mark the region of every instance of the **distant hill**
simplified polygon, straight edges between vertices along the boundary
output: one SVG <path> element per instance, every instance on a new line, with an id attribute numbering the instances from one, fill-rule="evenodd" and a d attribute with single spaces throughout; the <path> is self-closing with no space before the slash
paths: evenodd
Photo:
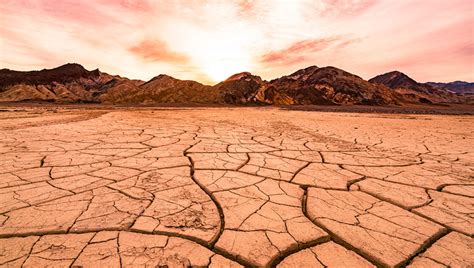
<path id="1" fill-rule="evenodd" d="M 436 92 L 436 89 L 429 85 L 423 84 L 424 83 L 419 83 L 405 74 L 401 72 L 397 71 L 393 71 L 388 73 L 377 76 L 367 81 L 373 83 L 382 84 L 388 87 L 393 89 L 400 88 L 410 89 L 429 94 Z"/>
<path id="2" fill-rule="evenodd" d="M 433 87 L 441 89 L 452 92 L 458 94 L 474 94 L 474 83 L 472 82 L 458 81 L 453 81 L 455 82 L 443 83 L 429 82 L 425 84 L 427 84 Z"/>
<path id="3" fill-rule="evenodd" d="M 393 89 L 396 88 L 414 88 L 421 87 L 423 86 L 405 74 L 401 72 L 397 71 L 393 71 L 383 74 L 379 75 L 373 78 L 368 80 L 369 82 L 374 83 L 382 84 L 388 87 Z"/>
<path id="4" fill-rule="evenodd" d="M 436 103 L 468 103 L 472 101 L 469 99 L 460 97 L 447 90 L 432 85 L 428 83 L 420 83 L 401 72 L 397 71 L 394 71 L 374 77 L 368 81 L 372 83 L 386 86 L 403 96 L 403 99 L 407 102 Z"/>

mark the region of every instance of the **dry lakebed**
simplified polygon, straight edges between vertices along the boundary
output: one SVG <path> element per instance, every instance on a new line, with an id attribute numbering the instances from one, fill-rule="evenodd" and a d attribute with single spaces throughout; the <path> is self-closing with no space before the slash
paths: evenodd
<path id="1" fill-rule="evenodd" d="M 140 266 L 163 267 L 203 266 L 220 267 L 474 267 L 474 117 L 470 115 L 439 115 L 303 111 L 264 107 L 113 108 L 79 105 L 74 107 L 30 106 L 5 106 L 0 113 L 0 267 L 136 267 Z"/>

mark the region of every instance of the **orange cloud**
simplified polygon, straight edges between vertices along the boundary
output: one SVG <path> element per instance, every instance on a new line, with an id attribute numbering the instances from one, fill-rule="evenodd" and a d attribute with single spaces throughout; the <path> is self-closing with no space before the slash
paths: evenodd
<path id="1" fill-rule="evenodd" d="M 188 63 L 189 59 L 186 55 L 176 52 L 170 50 L 167 45 L 163 41 L 157 40 L 145 40 L 137 45 L 130 48 L 129 51 L 145 61 L 156 62 L 165 62 L 181 64 Z"/>
<path id="2" fill-rule="evenodd" d="M 301 61 L 306 59 L 310 55 L 314 53 L 325 49 L 334 44 L 341 39 L 336 37 L 332 37 L 330 38 L 325 38 L 311 39 L 299 41 L 293 44 L 288 47 L 281 50 L 273 51 L 265 54 L 261 56 L 261 63 L 273 64 L 290 65 Z"/>
<path id="3" fill-rule="evenodd" d="M 256 5 L 254 1 L 250 0 L 242 0 L 238 2 L 238 5 L 242 11 L 247 11 L 247 12 L 252 10 L 255 6 Z"/>
<path id="4" fill-rule="evenodd" d="M 65 0 L 58 1 L 56 0 L 38 0 L 34 1 L 12 1 L 4 6 L 20 10 L 36 10 L 43 17 L 56 19 L 62 22 L 73 22 L 84 25 L 90 25 L 101 26 L 116 24 L 121 22 L 123 18 L 112 13 L 118 13 L 121 15 L 127 15 L 127 17 L 135 15 L 141 15 L 144 13 L 149 13 L 154 10 L 153 6 L 146 0 L 105 0 L 87 1 Z"/>
<path id="5" fill-rule="evenodd" d="M 318 7 L 320 15 L 334 15 L 338 16 L 345 15 L 358 15 L 366 11 L 374 5 L 376 4 L 376 0 L 322 0 L 321 3 L 323 4 Z"/>
<path id="6" fill-rule="evenodd" d="M 118 6 L 132 12 L 149 12 L 153 10 L 154 8 L 152 4 L 149 1 L 145 0 L 101 0 L 105 3 Z"/>

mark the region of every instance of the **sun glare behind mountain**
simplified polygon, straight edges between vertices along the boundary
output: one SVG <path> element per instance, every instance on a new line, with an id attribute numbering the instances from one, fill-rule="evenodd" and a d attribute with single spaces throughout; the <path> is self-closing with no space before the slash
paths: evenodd
<path id="1" fill-rule="evenodd" d="M 250 69 L 250 63 L 245 61 L 245 59 L 237 59 L 217 58 L 213 60 L 203 61 L 201 65 L 201 69 L 205 74 L 208 78 L 209 82 L 216 83 L 224 80 L 236 73 L 242 72 L 246 70 Z"/>
<path id="2" fill-rule="evenodd" d="M 183 46 L 183 52 L 190 56 L 190 60 L 205 78 L 200 80 L 210 83 L 216 83 L 221 81 L 236 73 L 255 69 L 255 57 L 249 51 L 253 50 L 253 40 L 255 39 L 248 35 L 234 35 L 233 32 L 223 31 L 204 31 L 199 34 L 206 37 L 210 41 L 191 44 L 188 46 Z"/>

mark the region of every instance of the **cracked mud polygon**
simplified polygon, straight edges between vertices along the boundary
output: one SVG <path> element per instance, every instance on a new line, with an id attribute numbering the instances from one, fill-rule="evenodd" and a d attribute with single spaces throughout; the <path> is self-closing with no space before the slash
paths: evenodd
<path id="1" fill-rule="evenodd" d="M 223 267 L 257 266 L 280 267 L 472 267 L 474 263 L 474 149 L 474 121 L 472 116 L 450 115 L 370 114 L 290 111 L 273 108 L 207 108 L 125 109 L 9 108 L 0 113 L 0 267 L 69 267 L 200 266 Z"/>

